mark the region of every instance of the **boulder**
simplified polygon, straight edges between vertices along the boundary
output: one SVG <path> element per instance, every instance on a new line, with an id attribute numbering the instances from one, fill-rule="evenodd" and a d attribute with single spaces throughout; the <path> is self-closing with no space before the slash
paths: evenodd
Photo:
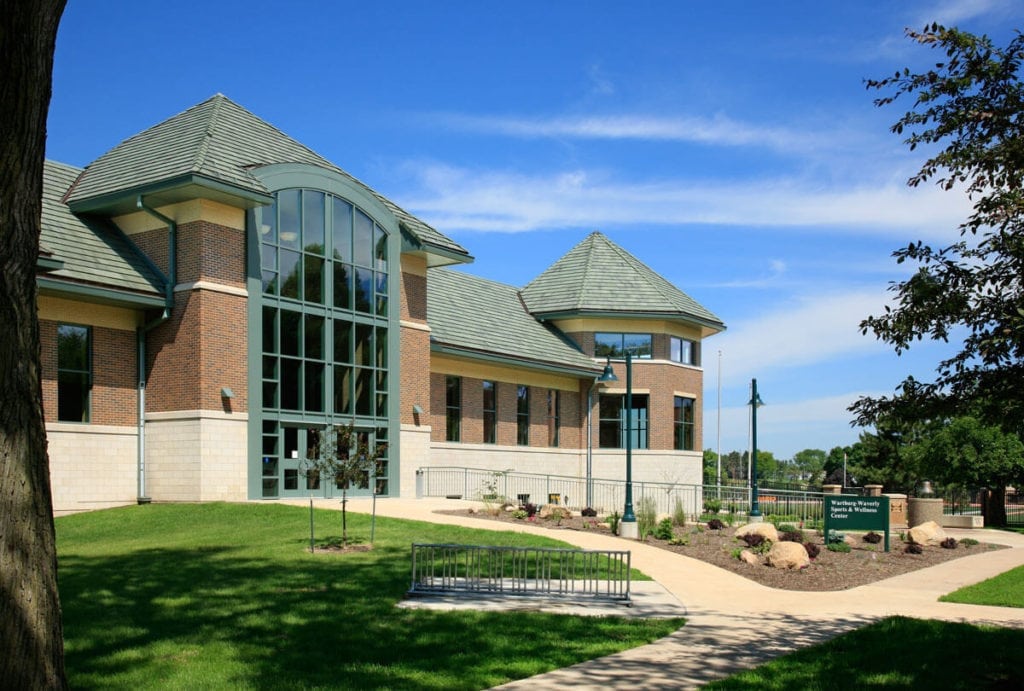
<path id="1" fill-rule="evenodd" d="M 546 504 L 539 509 L 538 516 L 541 519 L 547 519 L 568 518 L 570 515 L 570 511 L 562 506 L 551 504 Z"/>
<path id="2" fill-rule="evenodd" d="M 937 545 L 943 541 L 947 536 L 944 530 L 934 521 L 929 521 L 911 528 L 909 532 L 909 537 L 912 542 L 923 545 Z"/>
<path id="3" fill-rule="evenodd" d="M 748 534 L 755 534 L 763 536 L 765 539 L 774 543 L 779 541 L 778 531 L 773 524 L 764 522 L 750 523 L 737 528 L 734 536 L 738 538 Z"/>
<path id="4" fill-rule="evenodd" d="M 749 550 L 743 550 L 739 556 L 740 560 L 748 564 L 753 565 L 760 565 L 760 558 L 755 554 Z"/>
<path id="5" fill-rule="evenodd" d="M 793 542 L 780 542 L 773 544 L 767 556 L 767 564 L 776 568 L 785 569 L 800 569 L 806 567 L 810 564 L 810 559 L 806 550 L 802 544 Z"/>

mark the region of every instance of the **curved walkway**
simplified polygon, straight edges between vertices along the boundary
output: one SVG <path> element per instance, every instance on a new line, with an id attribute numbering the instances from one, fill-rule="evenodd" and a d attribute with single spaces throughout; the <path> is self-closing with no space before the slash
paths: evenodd
<path id="1" fill-rule="evenodd" d="M 891 615 L 1024 628 L 1024 610 L 938 602 L 938 597 L 966 585 L 979 582 L 1024 564 L 1024 535 L 986 530 L 945 529 L 952 536 L 1008 545 L 1011 549 L 983 552 L 845 591 L 807 592 L 772 589 L 706 563 L 638 542 L 629 543 L 633 566 L 653 578 L 683 603 L 688 624 L 675 633 L 651 644 L 505 685 L 500 689 L 577 688 L 613 688 L 676 689 L 696 687 L 803 647 L 809 646 Z M 385 499 L 377 501 L 377 515 L 483 529 L 492 527 L 488 522 L 464 516 L 440 514 L 436 511 L 467 508 L 472 501 Z M 545 535 L 587 549 L 624 549 L 622 539 L 598 532 L 560 531 L 555 535 L 545 528 L 501 523 L 493 528 Z M 369 513 L 370 503 L 352 499 L 348 510 Z"/>

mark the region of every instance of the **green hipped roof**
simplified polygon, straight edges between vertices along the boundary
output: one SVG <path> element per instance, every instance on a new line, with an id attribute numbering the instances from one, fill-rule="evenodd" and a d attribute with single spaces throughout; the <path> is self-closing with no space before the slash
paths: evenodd
<path id="1" fill-rule="evenodd" d="M 450 256 L 470 259 L 468 252 L 457 243 L 402 209 L 341 169 L 221 94 L 217 95 L 122 142 L 88 166 L 68 194 L 67 203 L 78 212 L 123 207 L 126 200 L 133 202 L 137 194 L 187 185 L 216 186 L 220 193 L 234 194 L 251 204 L 269 201 L 269 191 L 248 171 L 262 166 L 285 163 L 304 163 L 335 171 L 376 198 L 395 215 L 400 227 L 428 249 L 433 247 Z"/>
<path id="2" fill-rule="evenodd" d="M 675 319 L 697 323 L 715 332 L 726 328 L 720 319 L 601 233 L 593 232 L 522 290 L 522 297 L 529 311 L 538 318 L 596 315 L 615 315 Z"/>
<path id="3" fill-rule="evenodd" d="M 66 191 L 82 171 L 75 167 L 47 160 L 44 164 L 40 249 L 48 263 L 55 263 L 60 268 L 44 273 L 46 280 L 63 283 L 71 290 L 101 289 L 120 293 L 126 301 L 131 301 L 131 294 L 150 299 L 163 295 L 164 278 L 142 255 L 120 230 L 103 220 L 76 216 L 62 200 Z"/>
<path id="4" fill-rule="evenodd" d="M 590 376 L 600 371 L 600 367 L 556 331 L 533 318 L 524 308 L 517 288 L 450 269 L 434 268 L 427 271 L 427 320 L 431 330 L 432 347 L 436 350 L 446 350 L 465 356 L 488 360 L 522 364 L 530 367 Z"/>

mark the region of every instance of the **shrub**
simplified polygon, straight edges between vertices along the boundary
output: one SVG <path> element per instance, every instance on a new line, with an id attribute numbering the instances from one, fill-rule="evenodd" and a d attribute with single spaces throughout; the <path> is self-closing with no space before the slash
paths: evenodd
<path id="1" fill-rule="evenodd" d="M 850 545 L 844 542 L 838 542 L 830 541 L 826 548 L 830 551 L 841 553 L 849 553 L 851 549 Z"/>
<path id="2" fill-rule="evenodd" d="M 967 548 L 978 545 L 979 541 L 975 539 L 971 538 L 963 538 L 960 542 L 960 544 Z"/>
<path id="3" fill-rule="evenodd" d="M 952 537 L 948 537 L 940 543 L 940 547 L 947 549 L 956 549 L 958 543 L 956 539 Z"/>
<path id="4" fill-rule="evenodd" d="M 655 499 L 649 496 L 644 496 L 639 500 L 636 512 L 638 535 L 641 540 L 654 533 L 657 521 L 657 505 Z"/>
<path id="5" fill-rule="evenodd" d="M 733 513 L 726 513 L 725 516 L 725 521 L 728 526 L 732 527 L 737 519 L 736 515 Z"/>
<path id="6" fill-rule="evenodd" d="M 721 500 L 717 499 L 709 499 L 704 502 L 704 510 L 708 513 L 713 514 L 717 514 L 721 511 L 722 504 Z"/>
<path id="7" fill-rule="evenodd" d="M 739 560 L 744 549 L 744 548 L 740 547 L 736 547 L 729 553 L 733 559 Z"/>
<path id="8" fill-rule="evenodd" d="M 605 519 L 609 526 L 613 534 L 618 534 L 619 526 L 621 519 L 621 515 L 616 511 L 611 514 Z"/>
<path id="9" fill-rule="evenodd" d="M 518 509 L 512 513 L 515 519 L 522 520 L 526 519 L 528 515 L 524 509 Z"/>
<path id="10" fill-rule="evenodd" d="M 725 528 L 725 524 L 719 519 L 715 518 L 708 521 L 707 525 L 708 529 L 713 530 L 721 530 Z"/>
<path id="11" fill-rule="evenodd" d="M 671 518 L 663 518 L 658 524 L 654 531 L 654 537 L 660 540 L 670 540 L 674 537 L 673 522 Z"/>
<path id="12" fill-rule="evenodd" d="M 688 539 L 685 537 L 679 536 L 681 537 L 674 537 L 669 540 L 669 545 L 676 546 L 684 546 L 688 545 Z"/>
<path id="13" fill-rule="evenodd" d="M 597 511 L 590 507 L 582 509 L 581 514 L 584 517 L 597 517 Z"/>
<path id="14" fill-rule="evenodd" d="M 684 527 L 686 524 L 686 514 L 684 504 L 680 498 L 676 498 L 674 505 L 672 519 L 674 524 L 680 527 Z"/>
<path id="15" fill-rule="evenodd" d="M 863 536 L 863 541 L 873 544 L 879 544 L 882 540 L 883 536 L 873 531 L 869 532 Z"/>
<path id="16" fill-rule="evenodd" d="M 798 530 L 797 526 L 790 523 L 783 523 L 781 524 L 776 524 L 776 527 L 779 533 L 789 533 L 794 532 Z"/>
<path id="17" fill-rule="evenodd" d="M 923 553 L 923 549 L 921 545 L 912 542 L 907 544 L 904 550 L 905 554 L 912 554 L 919 555 Z"/>
<path id="18" fill-rule="evenodd" d="M 804 536 L 802 531 L 794 529 L 780 533 L 780 541 L 804 543 Z"/>
<path id="19" fill-rule="evenodd" d="M 830 545 L 838 543 L 845 543 L 845 534 L 841 532 L 837 531 L 832 531 L 829 536 L 828 541 Z"/>
<path id="20" fill-rule="evenodd" d="M 813 559 L 820 555 L 820 549 L 818 545 L 814 543 L 809 542 L 805 542 L 803 545 L 808 554 L 809 558 Z"/>
<path id="21" fill-rule="evenodd" d="M 742 535 L 740 539 L 750 548 L 756 548 L 762 545 L 766 540 L 763 535 L 750 533 L 748 534 Z"/>
<path id="22" fill-rule="evenodd" d="M 532 518 L 537 514 L 538 508 L 535 504 L 527 502 L 523 505 L 522 509 L 526 512 L 527 516 Z"/>

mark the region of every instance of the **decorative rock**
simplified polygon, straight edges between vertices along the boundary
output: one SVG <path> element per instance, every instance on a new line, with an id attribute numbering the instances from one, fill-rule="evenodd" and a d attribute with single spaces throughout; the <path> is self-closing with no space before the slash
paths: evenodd
<path id="1" fill-rule="evenodd" d="M 806 550 L 802 544 L 793 542 L 780 542 L 773 544 L 767 556 L 767 563 L 771 566 L 782 569 L 800 569 L 806 567 L 810 564 L 810 559 Z"/>
<path id="2" fill-rule="evenodd" d="M 944 530 L 934 521 L 929 521 L 910 529 L 909 536 L 912 542 L 923 545 L 936 545 L 942 542 L 947 536 Z"/>
<path id="3" fill-rule="evenodd" d="M 472 506 L 468 508 L 468 513 L 471 514 L 475 514 L 479 512 L 479 510 L 476 506 Z"/>
<path id="4" fill-rule="evenodd" d="M 772 523 L 750 523 L 740 527 L 736 531 L 734 536 L 738 538 L 748 534 L 755 534 L 763 536 L 765 539 L 774 543 L 779 541 L 778 531 Z"/>
<path id="5" fill-rule="evenodd" d="M 546 504 L 539 509 L 538 516 L 541 519 L 556 518 L 565 518 L 569 517 L 570 513 L 565 507 L 552 504 Z"/>
<path id="6" fill-rule="evenodd" d="M 759 565 L 760 561 L 759 557 L 749 550 L 743 550 L 739 555 L 740 560 L 748 564 L 753 565 Z"/>
<path id="7" fill-rule="evenodd" d="M 856 547 L 859 544 L 860 540 L 852 535 L 846 534 L 848 535 L 844 535 L 843 541 L 848 545 L 852 547 Z"/>

